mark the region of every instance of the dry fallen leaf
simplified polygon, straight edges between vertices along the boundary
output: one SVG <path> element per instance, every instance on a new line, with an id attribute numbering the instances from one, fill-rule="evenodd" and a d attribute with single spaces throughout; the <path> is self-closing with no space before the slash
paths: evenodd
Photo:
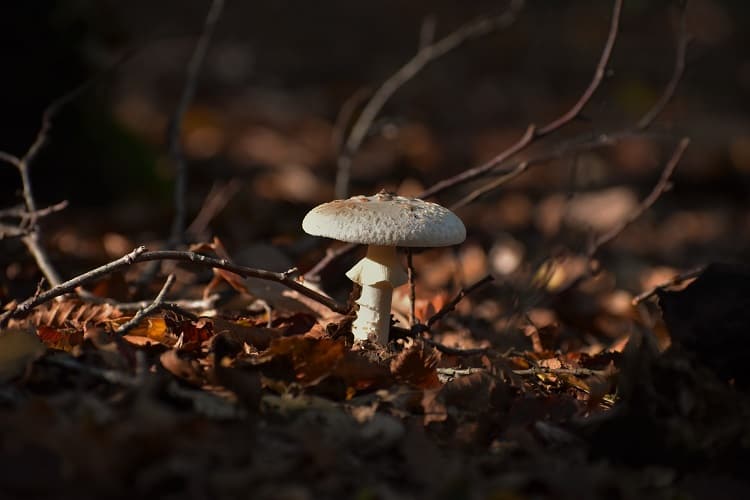
<path id="1" fill-rule="evenodd" d="M 31 362 L 35 360 L 45 352 L 45 347 L 32 331 L 17 328 L 13 328 L 0 332 L 0 382 L 6 382 L 24 373 Z"/>
<path id="2" fill-rule="evenodd" d="M 441 384 L 439 380 L 436 368 L 439 359 L 439 355 L 436 350 L 428 349 L 422 342 L 415 342 L 410 340 L 406 344 L 404 350 L 397 355 L 390 363 L 391 372 L 398 381 L 424 389 L 439 387 Z"/>

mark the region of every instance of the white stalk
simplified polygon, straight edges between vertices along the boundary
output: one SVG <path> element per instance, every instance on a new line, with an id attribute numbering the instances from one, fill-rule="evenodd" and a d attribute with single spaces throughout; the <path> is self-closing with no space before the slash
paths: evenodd
<path id="1" fill-rule="evenodd" d="M 395 247 L 387 246 L 377 246 L 371 245 L 368 249 L 367 255 L 346 274 L 351 280 L 361 285 L 362 290 L 356 302 L 359 306 L 357 316 L 352 326 L 352 330 L 355 340 L 362 340 L 367 339 L 380 344 L 387 344 L 389 336 L 391 304 L 393 288 L 407 282 L 406 274 L 398 259 Z"/>
<path id="2" fill-rule="evenodd" d="M 356 318 L 352 326 L 352 330 L 355 340 L 362 340 L 367 339 L 380 344 L 386 344 L 389 338 L 390 318 L 390 311 L 393 289 L 388 282 L 372 285 L 363 285 L 360 296 L 356 301 L 359 306 Z"/>

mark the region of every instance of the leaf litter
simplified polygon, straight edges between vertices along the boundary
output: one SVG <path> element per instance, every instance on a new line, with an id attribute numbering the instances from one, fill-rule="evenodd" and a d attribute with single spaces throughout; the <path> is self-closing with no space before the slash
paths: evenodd
<path id="1" fill-rule="evenodd" d="M 750 459 L 750 399 L 743 389 L 737 351 L 725 359 L 696 341 L 695 327 L 716 322 L 723 309 L 695 309 L 695 302 L 712 301 L 720 292 L 725 307 L 742 311 L 745 281 L 740 272 L 733 289 L 717 291 L 714 272 L 733 273 L 733 268 L 710 269 L 683 292 L 659 292 L 673 346 L 662 352 L 647 329 L 633 334 L 622 353 L 604 350 L 594 355 L 559 348 L 565 343 L 565 331 L 538 330 L 543 348 L 465 356 L 446 355 L 418 338 L 403 338 L 382 349 L 369 345 L 352 346 L 346 337 L 332 338 L 312 315 L 274 311 L 270 328 L 263 318 L 219 316 L 190 319 L 169 311 L 146 319 L 121 340 L 111 334 L 119 319 L 91 314 L 85 326 L 63 314 L 41 314 L 25 320 L 28 329 L 8 328 L 0 337 L 3 347 L 0 421 L 5 429 L 15 429 L 2 440 L 6 464 L 34 464 L 47 480 L 33 490 L 16 476 L 0 473 L 0 486 L 6 491 L 42 496 L 59 487 L 82 496 L 113 494 L 125 485 L 142 495 L 175 494 L 197 488 L 218 498 L 235 498 L 252 489 L 260 499 L 290 495 L 391 497 L 397 490 L 415 498 L 479 496 L 526 498 L 589 498 L 604 490 L 619 498 L 669 498 L 668 493 L 699 480 L 743 490 L 727 477 Z M 725 322 L 719 333 L 735 340 L 742 328 Z M 687 311 L 708 316 L 684 321 Z"/>

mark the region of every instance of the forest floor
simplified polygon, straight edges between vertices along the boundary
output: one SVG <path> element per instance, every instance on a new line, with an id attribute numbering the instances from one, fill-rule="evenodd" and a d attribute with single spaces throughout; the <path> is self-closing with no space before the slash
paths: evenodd
<path id="1" fill-rule="evenodd" d="M 106 98 L 109 122 L 92 113 L 83 89 L 48 109 L 44 126 L 24 154 L 0 156 L 20 173 L 13 199 L 0 212 L 0 498 L 361 499 L 750 499 L 750 376 L 747 368 L 750 322 L 750 269 L 740 264 L 750 253 L 750 141 L 743 121 L 723 115 L 708 127 L 699 108 L 705 88 L 683 75 L 692 54 L 715 42 L 717 4 L 697 1 L 698 10 L 635 8 L 619 13 L 617 0 L 612 11 L 581 8 L 575 85 L 558 95 L 511 81 L 508 99 L 478 81 L 452 104 L 439 97 L 468 84 L 460 78 L 467 60 L 487 61 L 494 52 L 471 52 L 476 37 L 508 29 L 509 47 L 524 42 L 524 14 L 544 21 L 544 9 L 505 11 L 431 38 L 425 22 L 413 72 L 387 96 L 374 89 L 342 99 L 352 85 L 320 85 L 300 98 L 293 86 L 277 82 L 247 89 L 218 81 L 232 52 L 224 39 L 202 69 L 213 94 L 192 96 L 200 75 L 170 70 L 183 95 L 168 106 L 150 90 L 185 46 L 157 45 L 163 52 L 127 63 Z M 353 342 L 353 287 L 344 274 L 364 252 L 301 233 L 304 212 L 335 197 L 336 179 L 349 160 L 351 177 L 343 183 L 353 193 L 370 194 L 383 188 L 408 196 L 422 195 L 452 208 L 467 226 L 467 241 L 451 249 L 426 249 L 413 254 L 413 283 L 394 289 L 390 343 Z M 607 71 L 635 58 L 638 19 L 654 23 L 644 44 L 663 33 L 660 22 L 670 19 L 675 36 L 658 83 L 649 88 Z M 58 183 L 52 173 L 67 133 L 104 142 Z M 90 170 L 106 154 L 128 174 Z M 219 10 L 207 17 L 198 45 L 210 43 Z M 500 126 L 492 121 L 494 111 L 516 114 L 528 111 Z M 423 56 L 439 68 L 432 73 L 418 65 Z M 458 121 L 451 105 L 472 111 Z M 182 174 L 190 181 L 180 196 Z"/>

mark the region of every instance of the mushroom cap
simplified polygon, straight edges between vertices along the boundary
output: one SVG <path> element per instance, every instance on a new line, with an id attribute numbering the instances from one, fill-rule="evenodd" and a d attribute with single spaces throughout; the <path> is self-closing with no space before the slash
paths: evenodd
<path id="1" fill-rule="evenodd" d="M 371 245 L 410 247 L 432 247 L 453 245 L 463 242 L 467 233 L 463 223 L 454 213 L 442 206 L 416 198 L 403 197 L 384 192 L 371 196 L 357 196 L 344 200 L 337 200 L 317 206 L 306 215 L 302 223 L 303 230 L 308 234 L 326 237 L 346 242 Z"/>

